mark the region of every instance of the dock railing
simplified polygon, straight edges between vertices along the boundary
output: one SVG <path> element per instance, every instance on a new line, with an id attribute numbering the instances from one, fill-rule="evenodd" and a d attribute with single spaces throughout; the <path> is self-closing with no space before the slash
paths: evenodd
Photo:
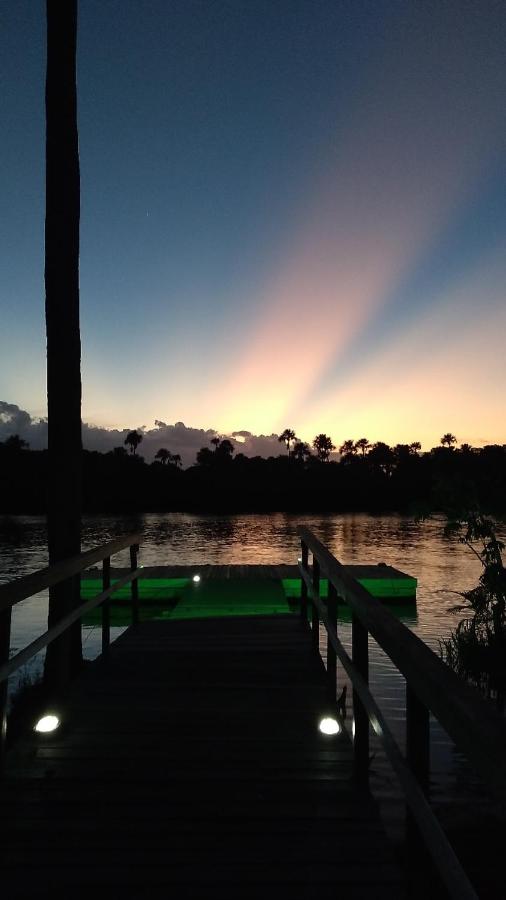
<path id="1" fill-rule="evenodd" d="M 0 773 L 5 751 L 7 728 L 7 708 L 8 680 L 11 675 L 66 631 L 86 613 L 100 606 L 102 610 L 102 654 L 107 655 L 110 643 L 110 597 L 123 586 L 131 583 L 132 624 L 137 624 L 139 620 L 138 578 L 142 571 L 137 564 L 140 535 L 126 535 L 105 544 L 0 586 L 0 722 L 1 726 L 0 745 Z M 102 592 L 80 604 L 44 633 L 10 658 L 11 624 L 13 606 L 54 585 L 71 580 L 87 569 L 102 562 Z M 126 548 L 130 548 L 130 571 L 111 585 L 111 557 Z"/>
<path id="2" fill-rule="evenodd" d="M 506 721 L 472 688 L 456 676 L 437 655 L 352 577 L 323 544 L 306 528 L 302 526 L 298 529 L 301 540 L 301 557 L 299 567 L 302 581 L 301 600 L 301 616 L 307 620 L 310 603 L 313 646 L 319 650 L 319 622 L 324 625 L 327 635 L 327 670 L 332 691 L 335 697 L 337 658 L 352 682 L 354 719 L 354 769 L 357 782 L 367 788 L 369 779 L 369 735 L 371 726 L 381 742 L 404 793 L 409 816 L 408 822 L 414 823 L 451 898 L 476 898 L 477 895 L 429 804 L 430 744 L 429 716 L 431 712 L 474 767 L 495 798 L 506 803 Z M 406 756 L 402 752 L 369 688 L 369 633 L 406 679 Z M 352 622 L 351 657 L 339 639 L 337 632 L 337 607 L 339 602 L 346 602 L 350 609 Z M 328 598 L 325 604 L 320 597 L 320 581 L 322 576 L 328 579 Z M 308 562 L 312 553 L 312 567 Z"/>

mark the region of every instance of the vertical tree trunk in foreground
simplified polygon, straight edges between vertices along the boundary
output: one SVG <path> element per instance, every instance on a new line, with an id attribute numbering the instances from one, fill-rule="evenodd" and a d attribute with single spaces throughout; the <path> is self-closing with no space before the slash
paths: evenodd
<path id="1" fill-rule="evenodd" d="M 50 564 L 80 553 L 81 523 L 81 394 L 79 304 L 79 242 L 80 188 L 77 119 L 76 71 L 77 0 L 47 0 L 46 153 L 45 287 L 46 301 L 48 427 L 48 539 Z M 44 677 L 52 685 L 60 683 L 81 665 L 81 636 L 79 623 L 48 647 Z M 50 590 L 49 627 L 79 603 L 79 579 L 75 578 Z"/>

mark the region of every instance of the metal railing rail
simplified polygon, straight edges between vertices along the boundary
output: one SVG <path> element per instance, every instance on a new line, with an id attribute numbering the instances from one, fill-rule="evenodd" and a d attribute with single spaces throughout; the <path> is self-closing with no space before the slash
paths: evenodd
<path id="1" fill-rule="evenodd" d="M 476 898 L 476 893 L 439 824 L 427 800 L 430 760 L 429 731 L 430 710 L 480 773 L 496 797 L 506 798 L 506 768 L 504 764 L 506 745 L 506 723 L 475 691 L 462 681 L 418 638 L 362 587 L 308 529 L 300 527 L 302 555 L 299 566 L 302 581 L 301 614 L 307 620 L 308 600 L 311 604 L 312 637 L 315 648 L 319 649 L 319 621 L 324 624 L 327 634 L 327 670 L 336 692 L 336 658 L 340 660 L 353 685 L 355 775 L 359 783 L 368 784 L 370 724 L 378 736 L 403 789 L 409 812 L 451 897 L 460 898 Z M 406 758 L 402 753 L 368 686 L 368 636 L 369 632 L 406 679 Z M 352 612 L 352 658 L 337 636 L 337 611 L 338 597 L 347 602 Z M 320 581 L 322 574 L 328 579 L 329 591 L 326 606 L 320 598 Z M 313 557 L 313 566 L 309 568 L 309 551 Z"/>

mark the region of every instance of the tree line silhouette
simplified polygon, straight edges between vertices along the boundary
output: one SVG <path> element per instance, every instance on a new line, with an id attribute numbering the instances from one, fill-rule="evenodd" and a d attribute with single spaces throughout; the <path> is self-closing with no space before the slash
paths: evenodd
<path id="1" fill-rule="evenodd" d="M 455 436 L 449 432 L 442 436 L 440 445 L 422 453 L 419 441 L 392 446 L 380 441 L 372 443 L 364 437 L 344 440 L 337 449 L 329 435 L 316 435 L 311 447 L 298 439 L 293 429 L 286 429 L 278 436 L 286 451 L 271 457 L 247 457 L 227 438 L 215 437 L 197 452 L 194 464 L 183 470 L 180 455 L 166 448 L 159 448 L 152 463 L 147 463 L 138 451 L 143 439 L 142 432 L 129 431 L 123 444 L 106 453 L 83 451 L 83 504 L 86 511 L 141 511 L 160 510 L 233 511 L 390 511 L 417 512 L 444 502 L 445 497 L 458 498 L 463 506 L 478 505 L 497 514 L 506 512 L 506 445 L 489 445 L 479 449 L 463 443 L 458 448 Z M 46 512 L 48 451 L 32 451 L 23 439 L 15 434 L 0 444 L 0 513 Z"/>

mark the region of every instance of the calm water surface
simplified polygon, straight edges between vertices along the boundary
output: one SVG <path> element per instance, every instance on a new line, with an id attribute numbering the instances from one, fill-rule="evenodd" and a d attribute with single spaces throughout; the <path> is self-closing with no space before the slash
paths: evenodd
<path id="1" fill-rule="evenodd" d="M 440 638 L 448 634 L 457 621 L 449 608 L 459 600 L 454 593 L 474 586 L 480 573 L 480 563 L 465 546 L 443 537 L 444 520 L 439 517 L 419 524 L 410 518 L 394 515 L 374 517 L 363 514 L 328 515 L 258 514 L 244 515 L 197 515 L 170 513 L 133 516 L 86 516 L 83 523 L 83 550 L 105 542 L 122 533 L 143 531 L 140 560 L 143 565 L 198 564 L 295 563 L 300 550 L 296 527 L 305 523 L 343 563 L 386 563 L 418 578 L 417 610 L 408 610 L 400 615 L 405 624 L 437 652 Z M 451 823 L 471 801 L 475 812 L 483 797 L 480 784 L 438 724 L 431 722 L 432 798 L 443 820 Z M 0 517 L 0 583 L 47 566 L 45 521 L 43 517 Z M 404 744 L 404 681 L 381 651 L 371 641 L 371 683 L 374 694 L 386 714 L 399 741 Z M 11 653 L 20 649 L 46 629 L 47 593 L 41 593 L 14 609 Z M 373 784 L 394 833 L 398 829 L 403 815 L 395 780 L 379 747 L 373 744 Z M 87 628 L 83 636 L 85 656 L 92 658 L 101 650 L 99 629 Z M 127 551 L 114 557 L 113 565 L 128 565 Z M 349 643 L 349 625 L 341 623 L 340 630 L 344 642 Z M 42 659 L 37 659 L 33 666 L 40 668 Z"/>

